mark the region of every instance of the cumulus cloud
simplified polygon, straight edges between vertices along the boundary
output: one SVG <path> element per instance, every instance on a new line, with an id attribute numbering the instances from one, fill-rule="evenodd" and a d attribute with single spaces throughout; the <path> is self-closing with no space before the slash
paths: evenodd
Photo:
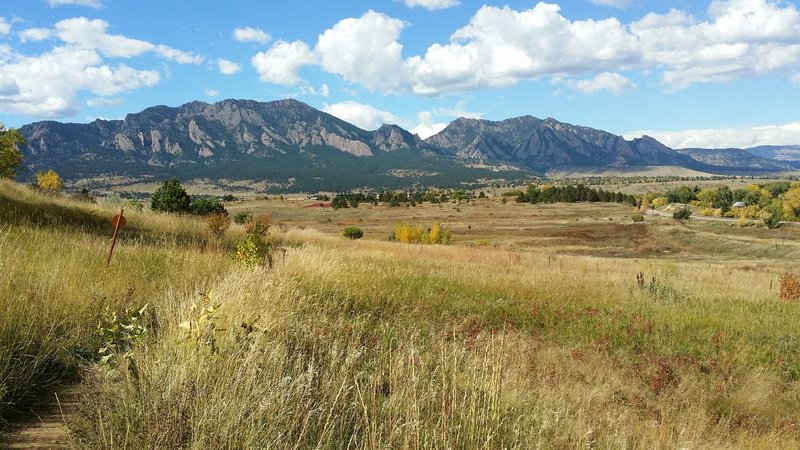
<path id="1" fill-rule="evenodd" d="M 253 42 L 261 44 L 266 44 L 271 40 L 271 36 L 260 28 L 244 27 L 234 29 L 233 36 L 235 41 L 242 42 Z"/>
<path id="2" fill-rule="evenodd" d="M 659 73 L 665 90 L 678 90 L 697 83 L 720 83 L 767 74 L 789 72 L 800 64 L 800 14 L 794 4 L 773 0 L 712 0 L 704 19 L 700 20 L 683 11 L 673 9 L 663 14 L 651 13 L 632 23 L 624 24 L 615 18 L 571 20 L 563 16 L 558 5 L 541 2 L 529 9 L 517 10 L 510 7 L 483 6 L 473 16 L 467 25 L 455 31 L 447 42 L 431 44 L 423 54 L 404 56 L 400 36 L 408 24 L 372 10 L 357 18 L 344 19 L 321 34 L 314 48 L 317 63 L 323 70 L 337 75 L 352 84 L 387 93 L 409 92 L 428 95 L 513 85 L 522 80 L 534 80 L 544 77 L 567 79 L 596 75 L 603 77 L 574 82 L 575 89 L 595 92 L 600 89 L 621 92 L 634 86 L 612 73 L 633 70 Z M 624 6 L 627 1 L 603 0 L 608 6 Z M 285 77 L 296 84 L 296 77 Z"/>
<path id="3" fill-rule="evenodd" d="M 37 40 L 55 36 L 62 43 L 39 55 L 27 55 L 19 53 L 8 47 L 0 48 L 0 110 L 13 114 L 52 118 L 57 118 L 76 114 L 79 110 L 78 92 L 87 92 L 96 96 L 86 102 L 93 107 L 110 106 L 109 102 L 118 101 L 110 97 L 135 89 L 156 86 L 161 80 L 160 71 L 135 69 L 113 59 L 127 59 L 147 53 L 154 54 L 168 60 L 186 64 L 200 64 L 203 57 L 167 46 L 107 33 L 109 24 L 102 20 L 92 20 L 81 17 L 59 21 L 52 29 L 34 29 L 22 31 L 20 39 Z"/>
<path id="4" fill-rule="evenodd" d="M 46 28 L 31 28 L 19 32 L 19 38 L 21 42 L 38 41 L 49 39 L 53 34 L 53 30 Z"/>
<path id="5" fill-rule="evenodd" d="M 231 75 L 237 73 L 241 70 L 241 66 L 236 63 L 223 58 L 217 60 L 218 69 L 221 73 L 225 75 Z"/>
<path id="6" fill-rule="evenodd" d="M 0 97 L 5 97 L 17 95 L 20 93 L 20 89 L 18 85 L 14 79 L 4 74 L 0 74 Z"/>
<path id="7" fill-rule="evenodd" d="M 675 10 L 663 15 L 649 14 L 639 21 L 631 24 L 631 30 L 639 39 L 643 48 L 643 65 L 650 67 L 665 67 L 661 80 L 671 89 L 681 89 L 697 83 L 719 83 L 776 72 L 786 71 L 800 63 L 800 15 L 794 5 L 768 0 L 713 0 L 708 10 L 708 21 L 698 21 L 689 15 Z"/>
<path id="8" fill-rule="evenodd" d="M 253 56 L 251 60 L 253 66 L 257 71 L 262 81 L 278 84 L 289 85 L 297 84 L 300 80 L 297 72 L 302 67 L 314 63 L 316 59 L 313 53 L 307 44 L 301 41 L 288 42 L 282 41 L 277 41 L 267 52 L 260 52 Z"/>
<path id="9" fill-rule="evenodd" d="M 405 122 L 402 119 L 389 112 L 379 110 L 370 105 L 349 101 L 332 104 L 325 104 L 323 110 L 325 112 L 355 125 L 366 130 L 374 130 L 385 124 L 400 124 Z"/>
<path id="10" fill-rule="evenodd" d="M 53 118 L 71 115 L 77 113 L 76 95 L 78 91 L 86 91 L 102 96 L 112 96 L 128 90 L 155 85 L 160 82 L 160 73 L 154 70 L 137 70 L 122 64 L 114 66 L 104 64 L 102 56 L 96 50 L 63 46 L 37 56 L 14 55 L 12 61 L 0 62 L 0 77 L 12 78 L 19 87 L 17 95 L 0 96 L 0 109 L 15 114 Z"/>
<path id="11" fill-rule="evenodd" d="M 205 95 L 209 97 L 215 97 L 219 95 L 220 93 L 220 91 L 212 88 L 208 88 L 204 90 Z"/>
<path id="12" fill-rule="evenodd" d="M 625 8 L 631 5 L 631 0 L 590 0 L 590 2 L 598 5 L 614 7 L 615 8 Z"/>
<path id="13" fill-rule="evenodd" d="M 434 118 L 432 113 L 427 111 L 423 111 L 418 114 L 419 124 L 415 127 L 408 131 L 414 134 L 417 134 L 420 138 L 425 139 L 442 131 L 449 124 L 440 122 L 434 123 Z"/>
<path id="14" fill-rule="evenodd" d="M 403 46 L 397 41 L 405 25 L 402 21 L 370 10 L 359 18 L 344 19 L 320 35 L 315 51 L 319 58 L 319 63 L 323 70 L 339 75 L 349 82 L 362 85 L 368 89 L 389 92 L 402 90 L 410 75 L 407 66 L 401 55 Z"/>
<path id="15" fill-rule="evenodd" d="M 103 7 L 103 4 L 101 0 L 48 0 L 51 7 L 59 6 L 64 5 L 71 5 L 86 6 L 98 9 Z"/>
<path id="16" fill-rule="evenodd" d="M 617 95 L 633 90 L 637 87 L 631 80 L 617 73 L 603 72 L 590 79 L 578 80 L 566 80 L 562 82 L 572 89 L 585 94 L 593 94 L 600 91 L 607 91 Z"/>
<path id="17" fill-rule="evenodd" d="M 746 148 L 764 145 L 795 145 L 800 144 L 800 122 L 779 125 L 771 125 L 747 128 L 694 129 L 679 131 L 666 131 L 646 130 L 632 131 L 622 135 L 628 139 L 636 138 L 646 135 L 654 137 L 666 145 L 673 148 Z"/>
<path id="18" fill-rule="evenodd" d="M 183 64 L 199 64 L 203 61 L 201 56 L 169 47 L 165 45 L 156 45 L 146 41 L 129 38 L 121 35 L 107 34 L 108 22 L 98 19 L 92 20 L 82 17 L 62 20 L 56 23 L 54 32 L 56 36 L 71 47 L 98 51 L 105 56 L 115 58 L 131 58 L 149 52 L 153 52 L 167 59 Z M 43 35 L 42 31 L 36 32 Z"/>
<path id="19" fill-rule="evenodd" d="M 0 17 L 0 35 L 4 35 L 9 33 L 11 29 L 11 25 L 10 24 L 4 17 Z"/>
<path id="20" fill-rule="evenodd" d="M 435 10 L 446 9 L 452 7 L 457 6 L 461 3 L 457 0 L 404 0 L 404 2 L 407 6 L 412 8 L 417 7 L 421 7 L 430 10 Z"/>

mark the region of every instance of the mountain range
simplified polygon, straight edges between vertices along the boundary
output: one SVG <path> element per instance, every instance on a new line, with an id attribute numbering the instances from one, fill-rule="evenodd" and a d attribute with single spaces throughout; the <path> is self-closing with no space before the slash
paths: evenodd
<path id="1" fill-rule="evenodd" d="M 688 149 L 676 151 L 648 136 L 631 140 L 604 131 L 526 115 L 500 121 L 458 118 L 437 134 L 424 140 L 396 125 L 386 125 L 370 132 L 291 98 L 276 101 L 227 100 L 212 104 L 195 101 L 178 107 L 156 106 L 118 120 L 96 120 L 86 125 L 48 121 L 32 123 L 19 128 L 28 143 L 23 152 L 30 172 L 52 167 L 68 181 L 82 180 L 97 188 L 112 178 L 131 181 L 156 180 L 170 176 L 216 180 L 246 180 L 262 183 L 265 190 L 288 191 L 346 190 L 363 187 L 455 187 L 491 183 L 519 182 L 565 168 L 621 168 L 663 166 L 675 166 L 711 173 L 749 174 L 800 169 L 800 147 L 760 148 L 756 151 Z"/>

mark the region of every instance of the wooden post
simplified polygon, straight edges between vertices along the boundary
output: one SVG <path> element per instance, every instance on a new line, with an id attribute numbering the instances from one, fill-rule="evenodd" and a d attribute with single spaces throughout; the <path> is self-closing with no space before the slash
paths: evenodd
<path id="1" fill-rule="evenodd" d="M 111 245 L 107 261 L 107 266 L 109 268 L 114 248 L 118 237 L 119 228 L 120 229 L 125 226 L 126 222 L 124 216 L 124 209 L 125 208 L 121 209 L 119 214 L 112 219 L 112 222 L 114 226 L 114 231 Z"/>

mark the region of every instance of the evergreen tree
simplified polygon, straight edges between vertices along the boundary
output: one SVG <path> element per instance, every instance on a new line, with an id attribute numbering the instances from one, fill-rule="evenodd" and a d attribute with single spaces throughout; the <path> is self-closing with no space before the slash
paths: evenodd
<path id="1" fill-rule="evenodd" d="M 191 199 L 181 185 L 176 176 L 164 182 L 153 194 L 151 198 L 151 207 L 152 211 L 185 213 L 190 211 Z"/>

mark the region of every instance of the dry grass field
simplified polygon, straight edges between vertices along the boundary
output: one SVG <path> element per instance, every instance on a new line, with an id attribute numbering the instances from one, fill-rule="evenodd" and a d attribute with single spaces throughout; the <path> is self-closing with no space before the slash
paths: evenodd
<path id="1" fill-rule="evenodd" d="M 284 243 L 274 251 L 272 267 L 240 268 L 225 250 L 244 234 L 239 225 L 228 230 L 225 245 L 212 244 L 202 220 L 146 213 L 132 214 L 113 267 L 104 269 L 103 253 L 110 233 L 104 223 L 111 210 L 41 196 L 4 181 L 0 188 L 0 385 L 0 414 L 7 419 L 42 387 L 77 375 L 82 398 L 78 411 L 66 420 L 78 448 L 643 448 L 800 448 L 800 301 L 779 298 L 781 275 L 799 271 L 800 227 L 772 229 L 691 220 L 685 224 L 652 215 L 635 224 L 629 207 L 612 204 L 529 205 L 491 198 L 469 203 L 400 207 L 319 208 L 309 200 L 254 200 L 227 204 L 228 211 L 272 214 L 272 239 Z M 94 333 L 106 307 L 124 316 L 126 307 L 138 308 L 149 305 L 140 317 L 119 323 L 148 330 L 134 341 L 119 340 L 111 366 L 100 361 L 97 350 L 109 344 Z M 388 241 L 397 222 L 426 225 L 437 221 L 453 228 L 451 245 L 412 245 Z M 364 229 L 364 239 L 348 240 L 340 234 L 350 224 Z"/>

